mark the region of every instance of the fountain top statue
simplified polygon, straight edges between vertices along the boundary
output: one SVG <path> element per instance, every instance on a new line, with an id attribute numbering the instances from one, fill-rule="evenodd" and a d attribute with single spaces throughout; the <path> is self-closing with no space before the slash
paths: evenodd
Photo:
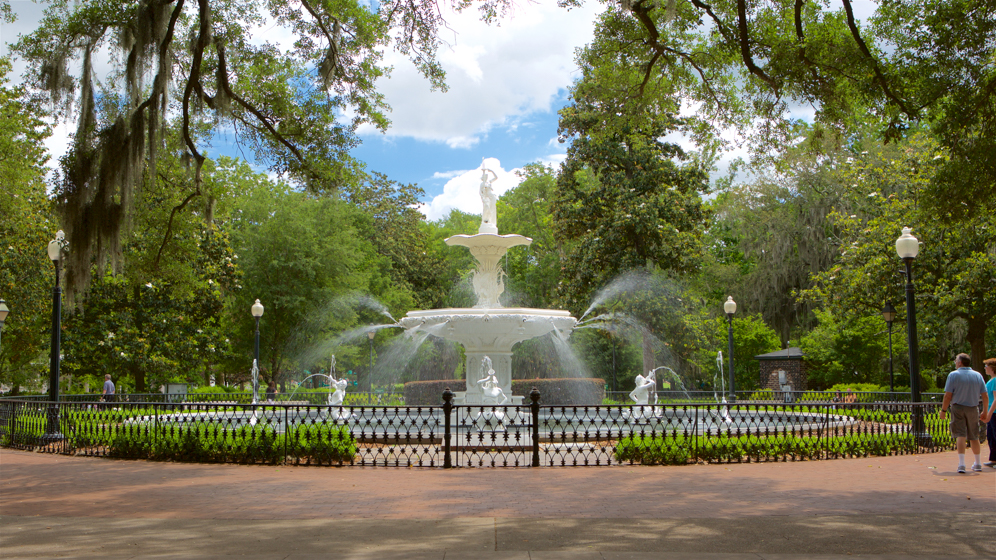
<path id="1" fill-rule="evenodd" d="M 532 239 L 519 235 L 499 235 L 497 225 L 497 196 L 494 191 L 493 184 L 498 175 L 482 162 L 482 181 L 480 187 L 480 193 L 483 205 L 481 222 L 478 233 L 474 235 L 456 235 L 445 240 L 448 245 L 452 246 L 456 245 L 468 247 L 478 263 L 472 282 L 477 296 L 476 309 L 496 309 L 502 307 L 499 298 L 504 290 L 503 278 L 504 274 L 499 262 L 510 247 L 531 244 Z"/>
<path id="2" fill-rule="evenodd" d="M 497 174 L 493 171 L 487 168 L 482 161 L 482 181 L 480 187 L 480 194 L 483 206 L 482 219 L 478 233 L 498 234 L 497 221 L 497 196 L 494 192 L 492 185 L 497 178 Z M 492 176 L 489 180 L 489 174 Z"/>

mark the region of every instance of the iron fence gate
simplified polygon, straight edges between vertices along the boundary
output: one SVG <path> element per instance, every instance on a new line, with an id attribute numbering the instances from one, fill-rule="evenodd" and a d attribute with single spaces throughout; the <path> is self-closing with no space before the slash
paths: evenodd
<path id="1" fill-rule="evenodd" d="M 950 449 L 954 446 L 945 422 L 938 419 L 936 403 L 736 403 L 698 403 L 647 405 L 542 406 L 535 390 L 526 405 L 453 405 L 451 393 L 444 393 L 444 405 L 423 407 L 205 403 L 130 403 L 50 402 L 0 399 L 0 444 L 6 447 L 52 453 L 161 460 L 309 465 L 401 467 L 533 467 L 602 466 L 620 464 L 683 464 L 695 462 L 785 461 L 913 453 Z"/>

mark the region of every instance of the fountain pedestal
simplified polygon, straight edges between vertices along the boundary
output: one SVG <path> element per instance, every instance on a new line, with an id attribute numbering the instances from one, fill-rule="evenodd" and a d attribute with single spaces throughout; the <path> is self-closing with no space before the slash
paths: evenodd
<path id="1" fill-rule="evenodd" d="M 454 404 L 482 404 L 483 394 L 478 375 L 484 356 L 490 357 L 498 384 L 513 405 L 522 405 L 523 396 L 513 396 L 511 390 L 512 368 L 512 347 L 519 342 L 542 336 L 557 330 L 561 338 L 566 339 L 577 323 L 568 311 L 519 308 L 503 308 L 499 300 L 504 288 L 501 260 L 512 246 L 531 245 L 532 239 L 519 235 L 498 235 L 496 211 L 497 198 L 492 187 L 494 173 L 482 166 L 481 196 L 484 208 L 479 232 L 474 235 L 456 235 L 444 240 L 449 246 L 466 246 L 478 262 L 472 281 L 477 298 L 474 308 L 424 310 L 410 312 L 398 324 L 409 332 L 420 330 L 462 344 L 465 350 L 466 391 L 454 393 Z"/>

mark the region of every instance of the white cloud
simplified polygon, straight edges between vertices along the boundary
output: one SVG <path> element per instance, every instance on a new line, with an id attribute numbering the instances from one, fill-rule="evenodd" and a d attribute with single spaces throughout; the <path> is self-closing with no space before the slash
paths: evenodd
<path id="1" fill-rule="evenodd" d="M 444 218 L 453 208 L 467 213 L 480 214 L 482 210 L 482 203 L 480 195 L 481 171 L 479 166 L 475 169 L 451 172 L 453 176 L 444 186 L 442 194 L 436 196 L 427 204 L 420 206 L 419 210 L 431 220 L 438 220 Z M 502 168 L 499 160 L 495 158 L 485 158 L 483 163 L 489 169 L 495 172 L 497 178 L 494 182 L 492 187 L 496 195 L 500 196 L 518 185 L 521 179 L 516 173 L 520 169 L 512 169 L 507 171 Z"/>
<path id="2" fill-rule="evenodd" d="M 488 25 L 480 21 L 475 9 L 454 13 L 443 8 L 448 27 L 440 33 L 449 44 L 441 47 L 439 61 L 447 72 L 448 92 L 430 91 L 427 82 L 404 57 L 392 51 L 385 53 L 385 62 L 394 67 L 391 77 L 377 82 L 391 108 L 392 127 L 385 134 L 443 143 L 452 148 L 468 148 L 473 146 L 494 126 L 517 126 L 519 118 L 535 111 L 549 111 L 559 92 L 570 85 L 576 74 L 574 51 L 591 40 L 595 19 L 605 6 L 598 2 L 590 2 L 581 8 L 566 10 L 551 2 L 518 4 L 511 16 L 501 20 L 500 25 Z M 376 134 L 372 127 L 361 128 L 361 134 Z"/>

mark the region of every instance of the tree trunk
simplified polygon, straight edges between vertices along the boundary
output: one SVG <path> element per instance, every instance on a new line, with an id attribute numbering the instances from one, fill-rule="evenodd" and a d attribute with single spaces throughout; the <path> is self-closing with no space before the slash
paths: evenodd
<path id="1" fill-rule="evenodd" d="M 133 309 L 135 309 L 135 326 L 138 333 L 138 338 L 144 338 L 144 314 L 141 299 L 141 294 L 139 285 L 133 288 Z M 147 393 L 145 373 L 136 363 L 140 356 L 132 356 L 132 371 L 135 382 L 135 391 L 138 393 Z"/>
<path id="2" fill-rule="evenodd" d="M 147 390 L 146 383 L 145 372 L 133 362 L 131 369 L 132 375 L 135 382 L 135 393 L 145 393 L 150 392 Z"/>
<path id="3" fill-rule="evenodd" d="M 986 358 L 985 347 L 985 337 L 987 328 L 987 324 L 984 318 L 978 317 L 976 318 L 969 318 L 967 337 L 971 347 L 971 356 L 973 369 L 980 372 L 983 372 L 983 362 Z"/>

